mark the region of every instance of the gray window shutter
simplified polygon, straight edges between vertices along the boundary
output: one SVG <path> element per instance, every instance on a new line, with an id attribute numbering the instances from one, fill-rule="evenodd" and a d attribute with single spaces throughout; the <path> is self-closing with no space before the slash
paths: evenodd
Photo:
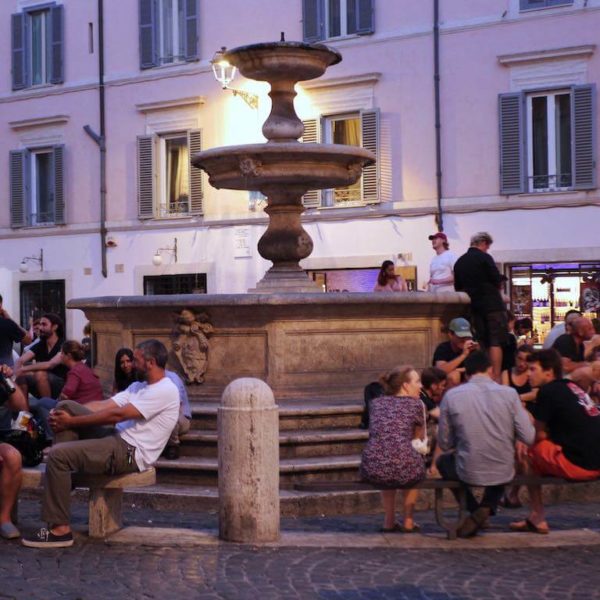
<path id="1" fill-rule="evenodd" d="M 63 83 L 64 79 L 64 11 L 62 5 L 51 7 L 50 12 L 51 31 L 50 52 L 50 83 L 57 84 Z"/>
<path id="2" fill-rule="evenodd" d="M 317 119 L 311 119 L 303 121 L 304 129 L 303 135 L 300 141 L 304 143 L 318 143 L 320 139 L 320 121 Z M 321 205 L 321 190 L 316 189 L 314 190 L 310 190 L 304 194 L 303 198 L 302 198 L 305 208 L 319 208 Z"/>
<path id="3" fill-rule="evenodd" d="M 595 126 L 596 103 L 596 90 L 595 85 L 579 85 L 573 87 L 571 92 L 572 104 L 571 116 L 572 144 L 573 185 L 575 189 L 593 189 L 597 187 L 596 170 Z"/>
<path id="4" fill-rule="evenodd" d="M 373 0 L 348 0 L 348 9 L 347 13 L 348 17 L 348 21 L 347 25 L 348 33 L 355 33 L 362 35 L 373 33 L 374 29 Z"/>
<path id="5" fill-rule="evenodd" d="M 198 41 L 199 21 L 199 0 L 185 0 L 184 5 L 184 16 L 185 22 L 183 36 L 184 34 L 185 61 L 194 61 L 199 59 L 199 45 Z"/>
<path id="6" fill-rule="evenodd" d="M 368 203 L 374 203 L 379 202 L 380 198 L 379 193 L 379 134 L 379 109 L 361 110 L 361 125 L 362 147 L 374 153 L 376 157 L 376 163 L 363 169 L 362 182 L 362 201 Z"/>
<path id="7" fill-rule="evenodd" d="M 27 87 L 28 83 L 28 79 L 26 55 L 26 19 L 23 13 L 11 14 L 11 29 L 12 51 L 12 90 L 18 90 Z"/>
<path id="8" fill-rule="evenodd" d="M 14 150 L 9 152 L 10 186 L 10 226 L 15 228 L 27 226 L 28 188 L 29 190 L 28 173 L 29 151 L 25 150 Z"/>
<path id="9" fill-rule="evenodd" d="M 53 147 L 54 177 L 54 205 L 55 213 L 54 220 L 55 224 L 66 224 L 64 188 L 64 145 L 58 145 Z"/>
<path id="10" fill-rule="evenodd" d="M 153 218 L 154 214 L 156 180 L 155 165 L 155 136 L 151 135 L 137 136 L 138 190 L 138 215 L 140 219 Z"/>
<path id="11" fill-rule="evenodd" d="M 190 182 L 189 186 L 190 192 L 190 214 L 202 215 L 203 209 L 203 190 L 202 171 L 191 164 L 191 160 L 194 155 L 202 150 L 202 139 L 201 130 L 196 129 L 188 131 L 188 143 L 190 162 L 189 172 L 190 176 Z"/>
<path id="12" fill-rule="evenodd" d="M 499 94 L 499 130 L 500 152 L 500 194 L 514 194 L 526 192 L 525 143 L 525 99 L 524 94 L 520 93 Z"/>
<path id="13" fill-rule="evenodd" d="M 145 69 L 157 66 L 158 62 L 157 51 L 157 28 L 158 24 L 157 15 L 156 4 L 155 0 L 139 0 L 139 18 L 140 40 L 140 68 Z"/>
<path id="14" fill-rule="evenodd" d="M 316 42 L 325 38 L 324 24 L 325 6 L 325 0 L 303 0 L 302 6 L 303 22 L 303 42 L 310 43 Z"/>

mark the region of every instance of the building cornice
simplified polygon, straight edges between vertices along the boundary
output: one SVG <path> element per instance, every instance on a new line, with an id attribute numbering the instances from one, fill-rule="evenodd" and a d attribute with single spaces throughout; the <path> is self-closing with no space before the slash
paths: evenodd
<path id="1" fill-rule="evenodd" d="M 205 103 L 205 96 L 193 96 L 191 97 L 180 98 L 171 100 L 164 100 L 151 102 L 136 104 L 135 106 L 138 111 L 144 113 L 156 112 L 156 111 L 173 109 L 188 108 L 197 108 Z"/>
<path id="2" fill-rule="evenodd" d="M 509 67 L 526 63 L 546 61 L 561 59 L 586 58 L 590 58 L 596 50 L 596 44 L 588 44 L 584 45 L 567 47 L 517 53 L 501 55 L 498 56 L 498 61 L 501 65 Z"/>
<path id="3" fill-rule="evenodd" d="M 300 86 L 304 89 L 309 90 L 333 88 L 357 85 L 373 85 L 377 83 L 381 77 L 381 72 L 373 72 L 371 73 L 367 73 L 327 79 L 314 80 L 301 83 Z"/>
<path id="4" fill-rule="evenodd" d="M 22 120 L 12 121 L 8 123 L 11 128 L 16 131 L 19 131 L 24 129 L 44 126 L 61 125 L 67 123 L 70 117 L 67 115 L 51 115 L 53 116 L 40 117 L 36 117 Z"/>

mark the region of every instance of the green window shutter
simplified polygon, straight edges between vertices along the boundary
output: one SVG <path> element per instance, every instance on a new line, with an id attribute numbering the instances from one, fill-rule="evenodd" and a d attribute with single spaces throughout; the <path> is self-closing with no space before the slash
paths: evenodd
<path id="1" fill-rule="evenodd" d="M 199 215 L 203 213 L 203 189 L 202 170 L 192 165 L 191 160 L 193 156 L 202 150 L 202 137 L 201 130 L 197 129 L 188 131 L 188 144 L 190 163 L 189 170 L 190 184 L 189 182 L 190 196 L 190 214 Z"/>
<path id="2" fill-rule="evenodd" d="M 363 171 L 362 180 L 362 200 L 366 203 L 376 203 L 380 201 L 379 186 L 380 181 L 379 170 L 379 146 L 380 148 L 379 133 L 379 109 L 373 109 L 369 110 L 364 110 L 360 112 L 361 121 L 362 147 L 374 153 L 376 160 L 375 164 L 365 167 Z"/>
<path id="3" fill-rule="evenodd" d="M 320 139 L 320 119 L 311 119 L 303 121 L 304 129 L 303 135 L 300 141 L 304 143 L 318 143 Z M 317 208 L 321 206 L 321 190 L 308 190 L 303 196 L 302 200 L 305 208 Z"/>
<path id="4" fill-rule="evenodd" d="M 157 47 L 158 25 L 158 17 L 156 4 L 155 0 L 139 0 L 139 21 L 140 53 L 140 69 L 146 69 L 151 68 L 158 65 Z"/>
<path id="5" fill-rule="evenodd" d="M 302 4 L 303 26 L 303 40 L 307 43 L 312 43 L 325 39 L 324 25 L 325 9 L 325 0 L 303 0 Z"/>
<path id="6" fill-rule="evenodd" d="M 64 145 L 58 145 L 53 147 L 54 179 L 54 207 L 55 213 L 54 220 L 55 224 L 66 224 L 64 185 Z"/>
<path id="7" fill-rule="evenodd" d="M 185 61 L 195 61 L 199 59 L 199 38 L 198 34 L 199 28 L 199 0 L 184 0 L 184 38 Z"/>
<path id="8" fill-rule="evenodd" d="M 27 215 L 29 183 L 28 180 L 28 174 L 29 152 L 26 150 L 14 150 L 9 152 L 10 206 L 10 226 L 14 228 L 25 227 L 28 223 Z"/>
<path id="9" fill-rule="evenodd" d="M 347 30 L 349 34 L 356 33 L 360 35 L 370 34 L 374 32 L 373 0 L 348 0 L 347 7 Z"/>
<path id="10" fill-rule="evenodd" d="M 571 91 L 572 107 L 571 113 L 572 145 L 573 185 L 575 189 L 593 189 L 597 187 L 596 170 L 595 125 L 596 105 L 596 90 L 595 85 L 578 85 L 573 87 Z"/>
<path id="11" fill-rule="evenodd" d="M 26 42 L 27 38 L 26 29 L 26 19 L 23 13 L 11 14 L 11 40 L 12 62 L 12 89 L 17 90 L 22 89 L 28 86 L 28 77 L 26 55 Z"/>
<path id="12" fill-rule="evenodd" d="M 518 93 L 499 94 L 499 110 L 500 172 L 500 194 L 521 194 L 527 190 L 526 182 L 525 121 L 525 98 L 523 93 Z"/>
<path id="13" fill-rule="evenodd" d="M 155 157 L 155 136 L 151 135 L 137 136 L 137 157 L 138 171 L 137 175 L 138 183 L 138 215 L 140 219 L 154 218 L 154 213 L 156 186 Z"/>
<path id="14" fill-rule="evenodd" d="M 57 84 L 63 83 L 64 79 L 64 13 L 63 6 L 51 6 L 50 13 L 51 30 L 50 51 L 50 83 Z"/>

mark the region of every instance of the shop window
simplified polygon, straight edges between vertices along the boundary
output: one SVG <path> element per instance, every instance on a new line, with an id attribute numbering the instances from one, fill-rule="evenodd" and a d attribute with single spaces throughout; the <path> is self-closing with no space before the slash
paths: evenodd
<path id="1" fill-rule="evenodd" d="M 373 33 L 374 29 L 373 8 L 374 0 L 303 0 L 303 21 L 304 41 L 313 42 L 328 38 L 335 38 L 353 35 L 361 35 Z"/>
<path id="2" fill-rule="evenodd" d="M 317 270 L 308 272 L 309 276 L 320 286 L 324 292 L 372 292 L 376 284 L 380 267 L 369 268 Z M 401 275 L 407 283 L 408 290 L 416 290 L 417 278 L 416 266 L 406 266 L 404 267 L 396 267 L 395 271 L 397 275 Z"/>
<path id="3" fill-rule="evenodd" d="M 37 281 L 21 281 L 19 285 L 20 307 L 20 323 L 22 327 L 28 329 L 30 325 L 30 319 L 38 318 L 47 313 L 55 313 L 61 318 L 66 328 L 65 291 L 65 280 L 39 280 Z"/>
<path id="4" fill-rule="evenodd" d="M 163 275 L 155 276 L 144 276 L 143 283 L 144 295 L 160 295 L 183 294 L 198 294 L 207 292 L 207 277 L 205 273 L 192 273 L 188 274 Z"/>
<path id="5" fill-rule="evenodd" d="M 557 6 L 573 5 L 573 0 L 520 0 L 520 10 L 526 10 L 542 8 L 547 8 Z"/>

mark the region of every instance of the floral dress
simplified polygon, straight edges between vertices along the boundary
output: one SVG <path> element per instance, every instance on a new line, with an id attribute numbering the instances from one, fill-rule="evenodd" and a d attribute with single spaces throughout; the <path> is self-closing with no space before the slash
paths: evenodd
<path id="1" fill-rule="evenodd" d="M 424 421 L 422 400 L 411 397 L 383 396 L 372 400 L 370 404 L 369 439 L 363 451 L 360 472 L 363 480 L 382 488 L 395 488 L 416 483 L 425 478 L 425 459 L 412 446 L 415 426 L 423 426 Z"/>

